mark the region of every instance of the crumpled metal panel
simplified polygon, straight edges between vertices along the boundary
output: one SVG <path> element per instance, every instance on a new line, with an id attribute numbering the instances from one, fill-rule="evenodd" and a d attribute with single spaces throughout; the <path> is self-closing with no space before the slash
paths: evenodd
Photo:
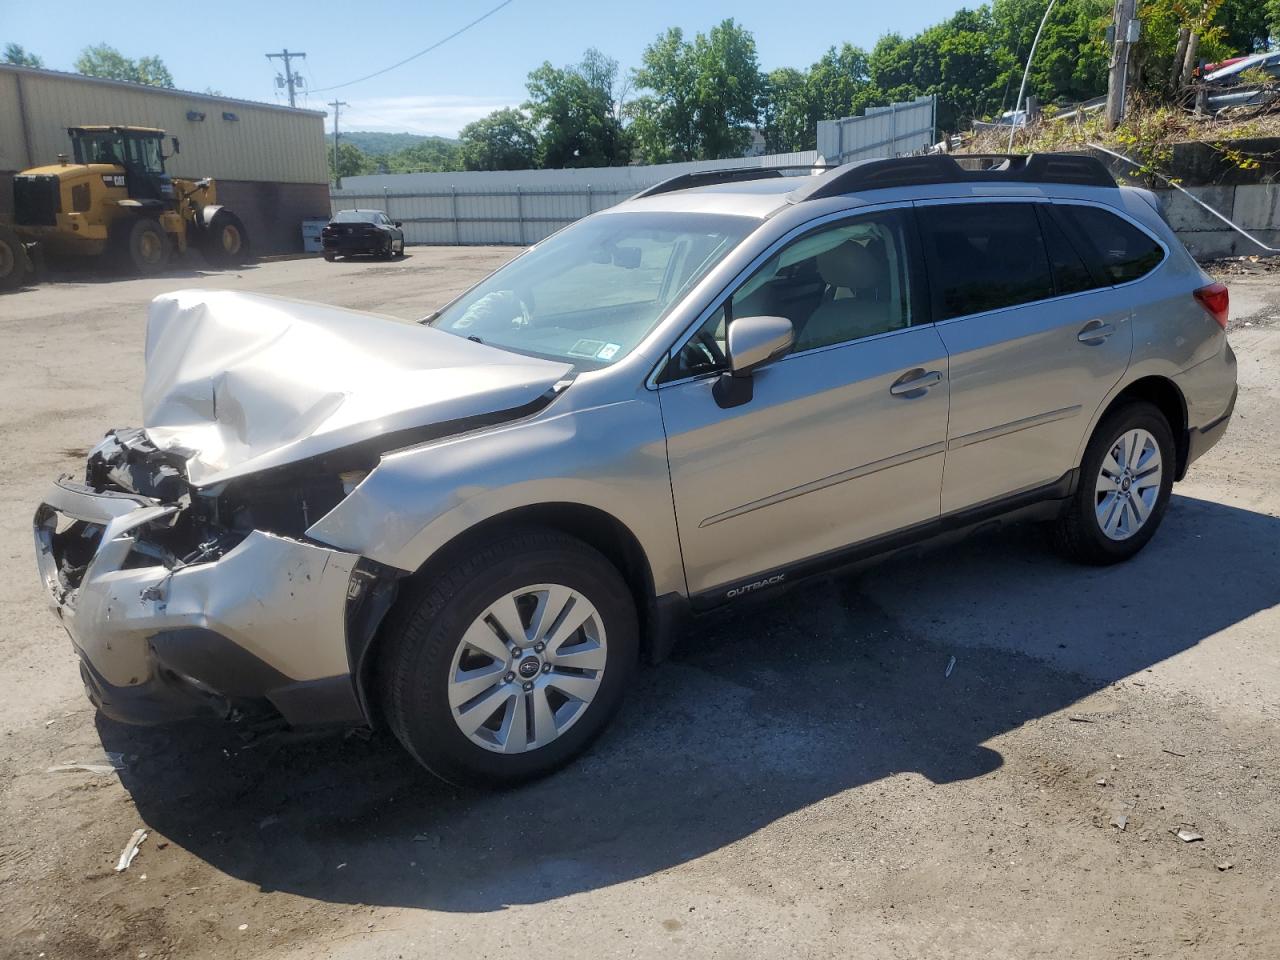
<path id="1" fill-rule="evenodd" d="M 186 465 L 191 483 L 203 486 L 332 451 L 387 432 L 514 409 L 533 402 L 572 369 L 568 364 L 520 356 L 424 326 L 313 303 L 227 291 L 186 290 L 156 297 L 149 310 L 143 395 L 144 427 L 157 447 L 193 451 Z"/>
<path id="2" fill-rule="evenodd" d="M 210 630 L 229 639 L 288 678 L 307 681 L 349 672 L 345 635 L 345 612 L 350 575 L 359 558 L 352 554 L 255 531 L 220 559 L 171 570 L 163 566 L 125 567 L 137 527 L 175 508 L 137 503 L 131 512 L 121 511 L 128 498 L 85 495 L 55 484 L 44 499 L 50 509 L 64 515 L 108 526 L 78 587 L 64 595 L 57 587 L 56 564 L 43 526 L 36 524 L 36 557 L 55 609 L 77 647 L 108 682 L 122 687 L 147 682 L 153 669 L 147 641 L 159 632 L 195 627 Z"/>

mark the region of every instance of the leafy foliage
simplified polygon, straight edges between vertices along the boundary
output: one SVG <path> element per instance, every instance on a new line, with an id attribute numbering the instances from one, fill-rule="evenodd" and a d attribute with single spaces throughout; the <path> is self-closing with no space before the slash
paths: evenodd
<path id="1" fill-rule="evenodd" d="M 542 166 L 555 168 L 623 165 L 630 159 L 629 140 L 622 124 L 615 92 L 618 75 L 618 63 L 594 49 L 589 49 L 580 64 L 557 69 L 547 61 L 528 75 L 529 101 L 524 105 L 538 132 L 538 160 Z"/>
<path id="2" fill-rule="evenodd" d="M 759 69 L 754 39 L 751 33 L 727 18 L 706 34 L 698 33 L 690 43 L 679 28 L 671 28 L 646 48 L 634 77 L 636 87 L 647 92 L 627 106 L 637 150 L 647 163 L 740 156 L 751 141 L 751 128 L 757 122 L 766 82 Z"/>
<path id="3" fill-rule="evenodd" d="M 460 142 L 464 167 L 468 170 L 497 170 L 526 169 L 535 166 L 538 145 L 533 125 L 529 117 L 518 109 L 504 108 L 466 126 L 460 131 Z"/>
<path id="4" fill-rule="evenodd" d="M 23 46 L 14 42 L 7 42 L 4 48 L 2 62 L 15 65 L 36 68 L 40 68 L 44 66 L 42 59 L 37 55 L 27 52 Z"/>
<path id="5" fill-rule="evenodd" d="M 175 86 L 172 76 L 159 56 L 147 56 L 134 61 L 106 43 L 84 48 L 74 65 L 77 72 L 89 76 L 125 81 L 171 89 Z"/>

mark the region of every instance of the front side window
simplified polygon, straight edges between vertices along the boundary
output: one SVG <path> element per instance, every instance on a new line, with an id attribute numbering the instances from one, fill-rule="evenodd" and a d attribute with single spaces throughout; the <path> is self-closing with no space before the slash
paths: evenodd
<path id="1" fill-rule="evenodd" d="M 1082 241 L 1089 244 L 1111 283 L 1118 284 L 1135 280 L 1147 274 L 1164 260 L 1164 250 L 1154 239 L 1124 219 L 1098 207 L 1075 204 L 1055 204 L 1055 210 L 1072 225 Z"/>
<path id="2" fill-rule="evenodd" d="M 473 288 L 430 320 L 433 327 L 516 352 L 571 362 L 580 369 L 597 369 L 617 361 L 632 350 L 706 273 L 760 224 L 755 218 L 716 214 L 608 213 L 582 220 L 536 246 Z"/>
<path id="3" fill-rule="evenodd" d="M 1052 297 L 1055 290 L 1036 211 L 1031 203 L 966 203 L 921 206 L 919 220 L 927 251 L 931 283 L 934 288 L 939 320 L 1005 308 Z"/>
<path id="4" fill-rule="evenodd" d="M 908 327 L 914 322 L 910 292 L 912 277 L 901 213 L 892 210 L 823 227 L 792 242 L 771 257 L 748 278 L 687 343 L 663 372 L 663 382 L 716 371 L 725 367 L 727 328 L 734 318 L 750 316 L 777 316 L 789 319 L 795 332 L 794 353 L 844 343 Z"/>

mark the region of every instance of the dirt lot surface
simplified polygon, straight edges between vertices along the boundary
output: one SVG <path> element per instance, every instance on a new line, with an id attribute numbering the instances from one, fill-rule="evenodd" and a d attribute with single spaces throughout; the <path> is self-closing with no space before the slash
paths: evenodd
<path id="1" fill-rule="evenodd" d="M 1267 958 L 1280 957 L 1280 738 L 1280 274 L 1230 273 L 1242 394 L 1228 435 L 1179 485 L 1162 531 L 1137 560 L 1110 570 L 1071 567 L 1046 550 L 1037 530 L 1013 530 L 795 591 L 775 603 L 696 625 L 670 662 L 642 673 L 617 723 L 587 757 L 552 780 L 490 796 L 454 790 L 418 771 L 389 738 L 256 739 L 226 725 L 131 729 L 96 718 L 82 694 L 70 645 L 48 612 L 35 573 L 28 522 L 50 478 L 80 468 L 83 453 L 108 427 L 138 422 L 145 304 L 157 292 L 197 285 L 277 293 L 415 318 L 511 255 L 511 249 L 419 249 L 399 264 L 280 261 L 230 274 L 113 282 L 84 276 L 0 297 L 0 939 L 2 958 L 172 958 L 651 957 Z M 123 755 L 119 772 L 46 772 L 61 761 L 104 761 L 104 751 Z M 150 831 L 128 871 L 112 870 L 125 843 L 138 827 Z M 1182 827 L 1204 839 L 1179 841 Z"/>

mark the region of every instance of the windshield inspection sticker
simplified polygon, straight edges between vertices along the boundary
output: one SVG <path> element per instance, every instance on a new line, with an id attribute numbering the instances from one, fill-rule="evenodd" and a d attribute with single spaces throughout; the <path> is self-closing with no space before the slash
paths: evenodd
<path id="1" fill-rule="evenodd" d="M 596 354 L 596 359 L 603 360 L 611 360 L 621 348 L 621 344 L 611 343 L 606 343 Z"/>
<path id="2" fill-rule="evenodd" d="M 599 351 L 607 345 L 602 341 L 590 339 L 579 339 L 568 352 L 569 355 L 589 359 L 594 359 Z"/>

